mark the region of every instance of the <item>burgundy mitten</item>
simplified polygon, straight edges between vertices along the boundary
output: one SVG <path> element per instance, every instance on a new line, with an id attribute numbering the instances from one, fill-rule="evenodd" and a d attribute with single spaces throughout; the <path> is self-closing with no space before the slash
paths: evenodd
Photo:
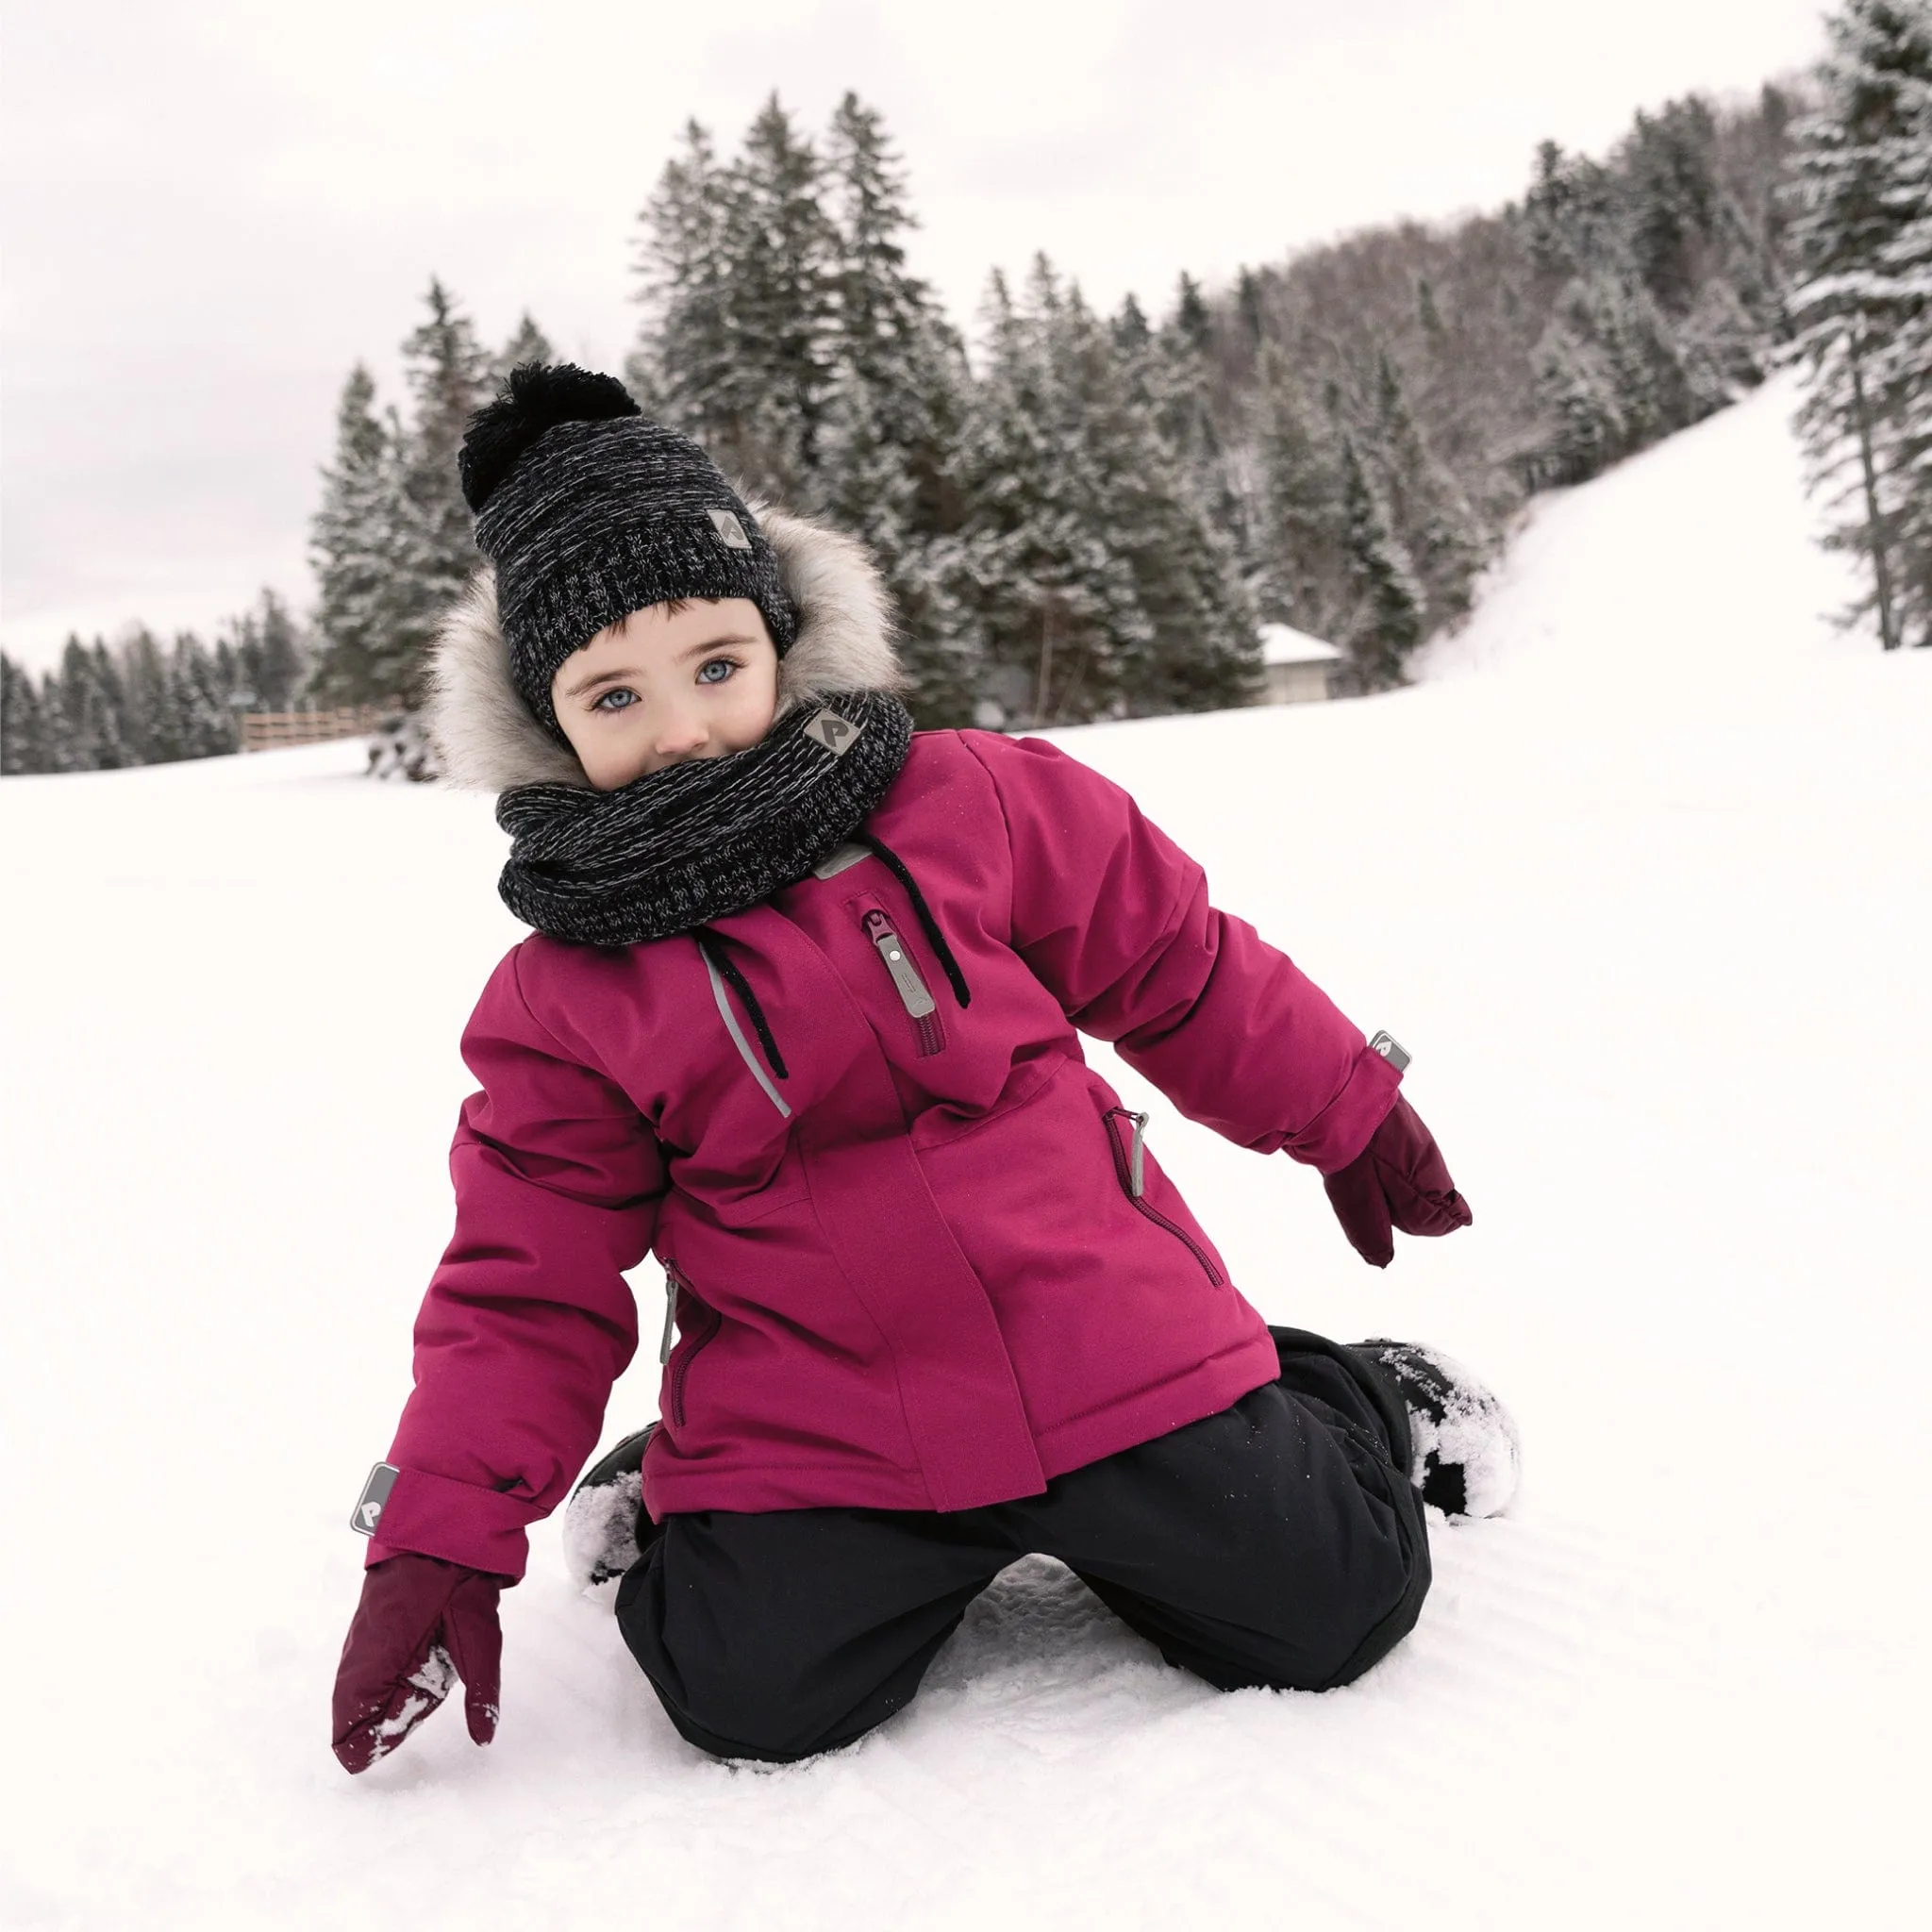
<path id="1" fill-rule="evenodd" d="M 1391 1109 L 1355 1161 L 1324 1178 L 1327 1196 L 1348 1240 L 1364 1260 L 1376 1267 L 1388 1267 L 1393 1257 L 1392 1227 L 1411 1236 L 1441 1236 L 1472 1224 L 1472 1211 L 1455 1188 L 1441 1151 L 1432 1135 L 1407 1102 L 1398 1095 Z"/>
<path id="2" fill-rule="evenodd" d="M 479 1745 L 490 1742 L 497 1726 L 501 1649 L 497 1605 L 504 1578 L 422 1555 L 397 1553 L 366 1569 L 361 1597 L 344 1645 L 333 1696 L 333 1750 L 349 1773 L 359 1773 L 391 1751 L 440 1705 L 458 1677 L 466 1686 L 465 1706 L 470 1737 Z"/>

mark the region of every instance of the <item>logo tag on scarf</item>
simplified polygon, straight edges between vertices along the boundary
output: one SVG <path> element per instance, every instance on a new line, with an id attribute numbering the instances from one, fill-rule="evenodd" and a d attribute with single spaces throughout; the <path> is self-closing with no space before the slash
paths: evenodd
<path id="1" fill-rule="evenodd" d="M 804 734 L 813 738 L 836 757 L 841 757 L 858 739 L 863 727 L 849 721 L 829 709 L 822 709 L 803 728 Z"/>
<path id="2" fill-rule="evenodd" d="M 737 516 L 731 510 L 721 508 L 710 508 L 708 513 L 720 539 L 727 548 L 741 551 L 750 551 L 753 543 Z"/>
<path id="3" fill-rule="evenodd" d="M 352 1513 L 349 1525 L 362 1536 L 372 1536 L 375 1533 L 385 1506 L 399 1473 L 396 1467 L 379 1462 L 372 1470 Z"/>

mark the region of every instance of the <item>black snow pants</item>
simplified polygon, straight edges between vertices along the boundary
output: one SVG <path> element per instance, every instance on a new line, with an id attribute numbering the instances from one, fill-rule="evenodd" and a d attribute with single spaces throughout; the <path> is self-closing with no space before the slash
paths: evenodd
<path id="1" fill-rule="evenodd" d="M 1351 1682 L 1414 1627 L 1430 1577 L 1424 1511 L 1409 1480 L 1407 1417 L 1392 1384 L 1362 1357 L 1305 1331 L 1274 1328 L 1282 1375 L 1219 1413 L 1050 1480 L 1044 1494 L 953 1513 L 818 1507 L 751 1514 L 707 1511 L 669 1516 L 620 1585 L 616 1608 L 623 1635 L 681 1735 L 720 1757 L 788 1762 L 853 1741 L 911 1701 L 926 1670 L 973 1601 L 1010 1561 L 1035 1552 L 1059 1558 L 1170 1661 L 1219 1687 L 1324 1690 Z"/>

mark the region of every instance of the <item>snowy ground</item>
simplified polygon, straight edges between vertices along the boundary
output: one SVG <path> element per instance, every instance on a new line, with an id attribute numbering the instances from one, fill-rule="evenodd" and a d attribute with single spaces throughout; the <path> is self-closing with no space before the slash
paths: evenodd
<path id="1" fill-rule="evenodd" d="M 405 1393 L 408 1318 L 448 1228 L 443 1148 L 465 1081 L 455 1040 L 482 977 L 516 931 L 491 891 L 500 844 L 484 800 L 359 783 L 354 747 L 0 787 L 8 908 L 4 946 L 7 1574 L 0 1638 L 11 1673 L 0 1924 L 10 1925 L 813 1928 L 1275 1924 L 1450 1928 L 1904 1924 L 1924 1739 L 1925 1074 L 1932 1053 L 1925 892 L 1932 863 L 1932 653 L 1889 658 L 1823 625 L 1844 582 L 1809 544 L 1780 387 L 1538 511 L 1465 636 L 1437 653 L 1423 686 L 1382 699 L 1066 733 L 1208 863 L 1219 896 L 1291 949 L 1366 1026 L 1389 1025 L 1417 1055 L 1408 1090 L 1447 1147 L 1477 1224 L 1374 1275 L 1353 1260 L 1307 1173 L 1224 1147 L 1157 1101 L 1157 1145 L 1266 1313 L 1342 1335 L 1416 1335 L 1478 1364 L 1519 1411 L 1529 1474 L 1510 1519 L 1438 1534 L 1438 1584 L 1415 1636 L 1357 1688 L 1325 1696 L 1215 1693 L 1170 1670 L 1049 1565 L 1021 1565 L 988 1594 L 908 1714 L 846 1755 L 774 1773 L 722 1769 L 677 1740 L 623 1653 L 605 1602 L 569 1591 L 549 1524 L 507 1610 L 505 1718 L 487 1754 L 444 1712 L 396 1757 L 352 1784 L 327 1754 L 325 1701 L 362 1549 L 342 1520 Z M 612 1435 L 650 1413 L 655 1364 L 619 1389 Z"/>

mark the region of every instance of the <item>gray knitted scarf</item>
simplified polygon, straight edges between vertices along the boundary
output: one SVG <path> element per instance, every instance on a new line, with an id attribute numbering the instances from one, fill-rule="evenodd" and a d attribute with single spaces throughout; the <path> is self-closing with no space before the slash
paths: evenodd
<path id="1" fill-rule="evenodd" d="M 553 783 L 518 787 L 500 795 L 495 818 L 514 842 L 498 887 L 514 915 L 553 939 L 617 947 L 669 937 L 753 905 L 806 876 L 856 831 L 898 774 L 908 755 L 913 721 L 902 704 L 886 692 L 839 692 L 798 707 L 755 746 L 718 758 L 679 762 L 608 792 Z"/>

